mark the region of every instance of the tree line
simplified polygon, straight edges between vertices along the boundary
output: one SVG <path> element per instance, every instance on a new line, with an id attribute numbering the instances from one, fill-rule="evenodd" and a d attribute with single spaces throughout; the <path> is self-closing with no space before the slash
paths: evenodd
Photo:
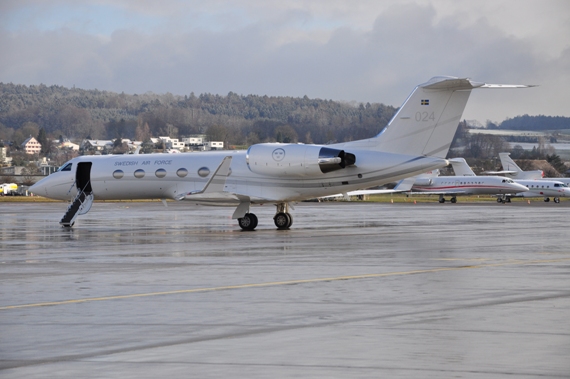
<path id="1" fill-rule="evenodd" d="M 130 95 L 97 90 L 87 90 L 57 86 L 33 85 L 29 86 L 0 83 L 0 140 L 20 142 L 31 135 L 36 136 L 41 128 L 53 139 L 62 136 L 72 139 L 107 139 L 126 138 L 144 141 L 151 136 L 166 136 L 177 138 L 194 134 L 207 134 L 211 139 L 223 141 L 230 145 L 245 145 L 266 141 L 319 143 L 340 142 L 371 137 L 379 132 L 388 122 L 395 112 L 396 108 L 378 103 L 351 103 L 309 98 L 240 95 L 230 92 L 225 96 L 206 93 L 197 96 L 193 93 L 183 96 L 150 93 Z"/>

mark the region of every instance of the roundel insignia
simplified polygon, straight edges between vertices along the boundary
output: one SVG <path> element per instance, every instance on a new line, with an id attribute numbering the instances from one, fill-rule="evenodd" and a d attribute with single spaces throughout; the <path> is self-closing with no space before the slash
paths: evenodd
<path id="1" fill-rule="evenodd" d="M 285 155 L 285 151 L 281 148 L 277 148 L 272 152 L 272 156 L 275 161 L 280 161 L 284 159 Z"/>

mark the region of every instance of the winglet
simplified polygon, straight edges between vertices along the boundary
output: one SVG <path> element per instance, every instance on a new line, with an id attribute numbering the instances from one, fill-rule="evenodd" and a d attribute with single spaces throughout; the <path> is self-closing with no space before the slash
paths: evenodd
<path id="1" fill-rule="evenodd" d="M 218 167 L 214 173 L 210 178 L 202 190 L 198 191 L 194 191 L 186 194 L 187 195 L 194 195 L 207 193 L 222 192 L 224 191 L 226 179 L 231 173 L 230 167 L 232 159 L 232 156 L 226 156 Z"/>
<path id="2" fill-rule="evenodd" d="M 402 180 L 393 188 L 394 192 L 406 192 L 411 190 L 415 182 L 416 178 L 414 177 L 410 177 Z"/>

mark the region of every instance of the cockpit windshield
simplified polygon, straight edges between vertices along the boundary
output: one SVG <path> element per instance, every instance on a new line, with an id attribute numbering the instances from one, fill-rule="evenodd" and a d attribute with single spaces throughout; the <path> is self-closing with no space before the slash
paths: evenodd
<path id="1" fill-rule="evenodd" d="M 71 171 L 72 165 L 72 163 L 67 163 L 63 165 L 55 172 L 67 171 Z"/>
<path id="2" fill-rule="evenodd" d="M 555 182 L 554 187 L 567 187 L 569 186 L 563 183 L 556 183 Z"/>

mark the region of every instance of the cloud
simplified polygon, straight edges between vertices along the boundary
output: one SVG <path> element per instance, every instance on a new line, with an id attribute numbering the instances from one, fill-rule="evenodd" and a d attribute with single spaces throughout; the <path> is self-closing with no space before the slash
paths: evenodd
<path id="1" fill-rule="evenodd" d="M 338 100 L 379 102 L 399 106 L 414 86 L 436 75 L 470 76 L 477 81 L 542 84 L 538 89 L 519 91 L 475 91 L 465 113 L 466 118 L 498 121 L 521 114 L 570 115 L 565 103 L 570 83 L 570 41 L 560 33 L 570 32 L 568 22 L 555 31 L 551 22 L 568 20 L 568 7 L 561 1 L 547 1 L 543 7 L 527 1 L 470 2 L 430 1 L 310 1 L 272 2 L 249 0 L 199 2 L 195 1 L 106 1 L 74 2 L 61 0 L 48 3 L 28 0 L 17 2 L 7 1 L 0 4 L 0 22 L 6 26 L 0 29 L 0 45 L 6 53 L 0 61 L 0 81 L 24 84 L 53 84 L 134 93 L 154 92 L 184 94 L 205 92 L 317 97 Z M 533 14 L 533 25 L 525 29 L 519 18 Z M 512 17 L 504 17 L 510 10 Z"/>

